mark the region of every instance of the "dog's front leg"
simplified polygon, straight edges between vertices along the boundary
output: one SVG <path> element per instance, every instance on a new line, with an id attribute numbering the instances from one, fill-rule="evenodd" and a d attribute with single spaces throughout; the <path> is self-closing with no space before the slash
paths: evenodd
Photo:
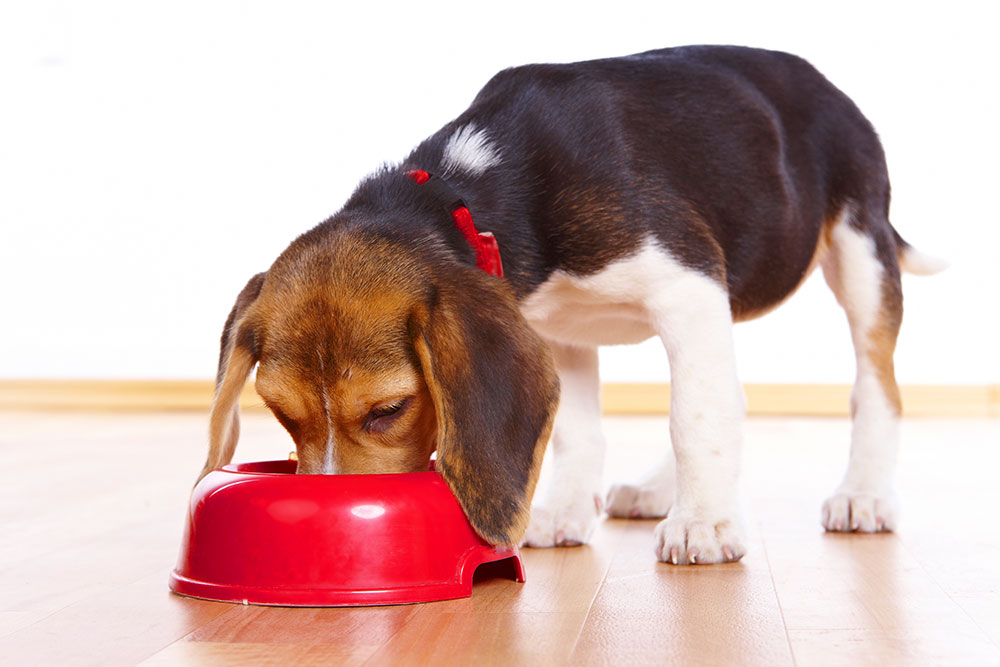
<path id="1" fill-rule="evenodd" d="M 552 343 L 552 350 L 561 385 L 559 406 L 553 427 L 550 450 L 543 493 L 533 505 L 530 525 L 523 542 L 526 546 L 541 547 L 580 545 L 588 541 L 602 510 L 602 483 L 605 443 L 601 430 L 597 349 L 592 347 L 574 347 Z"/>
<path id="2" fill-rule="evenodd" d="M 655 326 L 667 350 L 671 375 L 670 433 L 676 458 L 677 497 L 666 518 L 656 528 L 656 552 L 660 560 L 676 564 L 702 564 L 735 561 L 744 555 L 746 541 L 738 490 L 743 418 L 745 410 L 744 396 L 737 378 L 732 331 L 733 325 L 728 296 L 724 289 L 712 279 L 694 271 L 686 271 L 676 276 L 667 290 L 651 299 L 650 308 Z"/>

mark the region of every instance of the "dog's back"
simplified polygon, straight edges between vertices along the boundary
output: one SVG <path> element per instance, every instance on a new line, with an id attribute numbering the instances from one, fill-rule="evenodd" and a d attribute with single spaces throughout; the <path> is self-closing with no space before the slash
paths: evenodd
<path id="1" fill-rule="evenodd" d="M 659 50 L 626 57 L 567 64 L 525 66 L 502 71 L 483 88 L 469 110 L 416 150 L 406 163 L 440 165 L 443 145 L 464 127 L 483 131 L 503 156 L 486 177 L 457 172 L 449 176 L 461 190 L 466 187 L 476 213 L 512 248 L 509 272 L 517 292 L 528 293 L 557 269 L 588 275 L 636 249 L 649 237 L 674 250 L 683 263 L 726 281 L 738 319 L 768 309 L 793 290 L 811 266 L 823 226 L 832 224 L 847 203 L 880 214 L 867 223 L 886 227 L 889 190 L 883 155 L 876 133 L 854 104 L 806 61 L 790 54 L 738 47 L 698 46 Z M 769 257 L 778 244 L 784 261 L 778 267 Z"/>

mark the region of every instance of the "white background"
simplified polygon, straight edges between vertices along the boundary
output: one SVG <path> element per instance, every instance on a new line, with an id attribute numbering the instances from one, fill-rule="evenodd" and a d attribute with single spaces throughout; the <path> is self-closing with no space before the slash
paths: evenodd
<path id="1" fill-rule="evenodd" d="M 713 2 L 485 3 L 412 1 L 399 4 L 312 2 L 3 2 L 0 16 L 0 378 L 89 377 L 208 378 L 214 375 L 219 331 L 235 296 L 252 273 L 264 270 L 292 238 L 337 210 L 360 178 L 386 161 L 400 160 L 416 143 L 462 111 L 493 72 L 527 62 L 580 60 L 687 43 L 733 43 L 787 50 L 806 57 L 857 102 L 884 138 L 894 190 L 892 221 L 917 248 L 947 257 L 954 265 L 938 277 L 905 279 L 906 315 L 897 355 L 898 377 L 906 383 L 985 383 L 998 381 L 998 168 L 997 22 L 984 2 Z M 736 327 L 742 378 L 749 382 L 850 382 L 854 361 L 844 318 L 818 274 L 786 305 L 764 319 Z M 654 341 L 638 347 L 612 349 L 602 356 L 605 380 L 667 380 L 666 357 Z"/>

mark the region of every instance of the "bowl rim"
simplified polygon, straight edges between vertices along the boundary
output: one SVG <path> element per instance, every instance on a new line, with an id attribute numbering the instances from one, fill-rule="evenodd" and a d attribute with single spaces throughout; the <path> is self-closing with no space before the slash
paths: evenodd
<path id="1" fill-rule="evenodd" d="M 426 470 L 412 472 L 327 474 L 323 473 L 297 473 L 294 468 L 297 468 L 297 461 L 292 459 L 279 459 L 275 460 L 250 461 L 227 464 L 215 469 L 208 474 L 219 472 L 239 475 L 285 477 L 309 479 L 318 478 L 328 478 L 332 481 L 341 478 L 348 478 L 356 480 L 360 478 L 383 480 L 436 473 L 439 478 L 441 474 L 435 469 L 433 459 L 430 467 Z M 265 467 L 279 467 L 281 466 L 294 466 L 292 471 L 258 469 Z"/>

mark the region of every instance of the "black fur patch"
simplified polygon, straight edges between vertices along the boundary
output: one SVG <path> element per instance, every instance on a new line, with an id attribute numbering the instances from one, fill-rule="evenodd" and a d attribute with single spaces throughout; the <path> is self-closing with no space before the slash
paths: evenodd
<path id="1" fill-rule="evenodd" d="M 848 201 L 886 220 L 889 187 L 882 149 L 874 130 L 852 102 L 804 60 L 787 54 L 739 47 L 699 46 L 660 50 L 627 57 L 569 64 L 523 66 L 501 72 L 486 85 L 466 112 L 415 149 L 400 168 L 440 172 L 444 144 L 460 128 L 470 124 L 483 131 L 502 156 L 502 163 L 479 175 L 456 173 L 448 183 L 468 204 L 479 228 L 494 232 L 502 250 L 506 276 L 521 299 L 557 270 L 588 275 L 637 249 L 644 239 L 654 238 L 682 263 L 725 282 L 736 315 L 772 307 L 796 287 L 810 264 L 822 229 Z M 392 171 L 363 184 L 344 212 L 375 195 L 388 210 L 420 195 L 388 192 L 399 179 Z M 449 233 L 450 220 L 439 214 L 438 228 L 465 261 L 472 261 L 461 239 Z"/>

